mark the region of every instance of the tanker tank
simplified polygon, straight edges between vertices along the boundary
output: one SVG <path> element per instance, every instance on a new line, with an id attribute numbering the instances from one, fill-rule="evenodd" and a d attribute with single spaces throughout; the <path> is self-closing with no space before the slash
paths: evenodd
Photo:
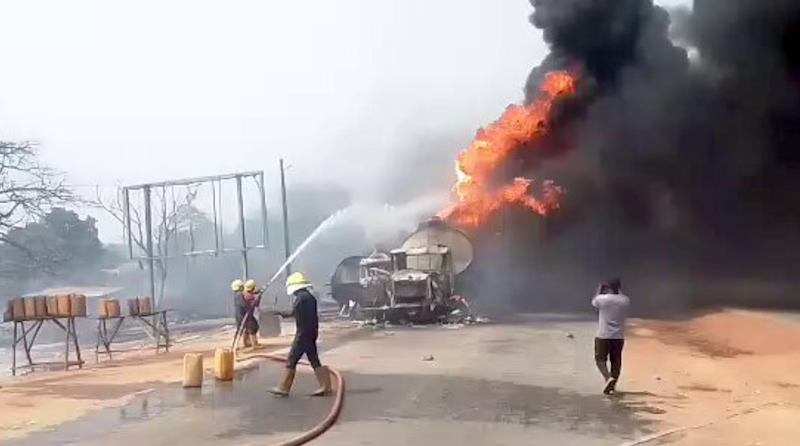
<path id="1" fill-rule="evenodd" d="M 452 311 L 467 304 L 455 293 L 457 277 L 468 269 L 473 260 L 474 252 L 472 243 L 463 232 L 448 225 L 440 219 L 433 219 L 420 224 L 417 230 L 408 236 L 399 247 L 388 254 L 376 253 L 359 261 L 358 272 L 360 292 L 353 290 L 356 258 L 348 258 L 339 265 L 331 283 L 332 290 L 342 290 L 334 298 L 342 304 L 347 300 L 357 300 L 360 314 L 369 319 L 428 322 L 445 320 Z M 347 275 L 349 284 L 343 283 Z"/>

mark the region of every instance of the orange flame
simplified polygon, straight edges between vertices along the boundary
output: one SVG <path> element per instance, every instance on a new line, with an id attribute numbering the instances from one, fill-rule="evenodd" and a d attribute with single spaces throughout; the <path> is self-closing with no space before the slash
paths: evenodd
<path id="1" fill-rule="evenodd" d="M 540 99 L 526 106 L 516 105 L 509 106 L 499 120 L 478 131 L 476 138 L 465 151 L 461 153 L 456 161 L 456 182 L 453 188 L 456 202 L 438 215 L 461 227 L 477 227 L 503 204 L 516 204 L 524 206 L 542 215 L 558 208 L 563 190 L 550 180 L 544 181 L 542 185 L 542 198 L 535 198 L 527 193 L 533 180 L 517 177 L 511 184 L 499 190 L 491 190 L 487 184 L 497 168 L 518 147 L 535 140 L 545 134 L 552 105 L 555 99 L 575 92 L 575 79 L 569 72 L 557 71 L 547 74 L 541 87 L 543 95 Z"/>

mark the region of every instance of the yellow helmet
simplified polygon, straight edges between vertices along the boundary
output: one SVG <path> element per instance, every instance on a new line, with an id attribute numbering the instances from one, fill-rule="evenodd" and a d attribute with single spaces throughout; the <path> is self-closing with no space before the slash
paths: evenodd
<path id="1" fill-rule="evenodd" d="M 240 291 L 244 288 L 244 284 L 242 280 L 234 280 L 231 284 L 231 289 L 234 291 Z"/>
<path id="2" fill-rule="evenodd" d="M 245 290 L 249 292 L 251 292 L 255 291 L 257 287 L 257 283 L 253 280 L 248 280 L 244 285 Z"/>
<path id="3" fill-rule="evenodd" d="M 312 285 L 304 276 L 301 272 L 297 272 L 290 275 L 287 279 L 286 284 L 287 290 L 287 294 L 291 295 L 300 290 L 311 287 Z"/>

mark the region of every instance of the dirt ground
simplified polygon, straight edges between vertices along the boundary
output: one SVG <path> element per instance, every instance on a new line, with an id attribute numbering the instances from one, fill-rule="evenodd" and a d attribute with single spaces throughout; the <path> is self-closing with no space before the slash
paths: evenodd
<path id="1" fill-rule="evenodd" d="M 512 438 L 531 435 L 522 427 L 563 420 L 524 401 L 512 401 L 517 397 L 568 409 L 574 404 L 589 404 L 587 422 L 593 424 L 591 413 L 606 414 L 605 404 L 589 397 L 597 386 L 589 358 L 592 322 L 576 323 L 575 340 L 568 339 L 561 331 L 574 325 L 563 324 L 548 328 L 531 321 L 505 326 L 502 322 L 476 330 L 403 332 L 389 333 L 347 344 L 347 336 L 356 330 L 346 323 L 330 324 L 322 333 L 329 340 L 339 336 L 342 345 L 326 355 L 332 363 L 348 370 L 355 386 L 341 425 L 325 437 L 327 444 L 345 444 L 369 434 L 369 426 L 375 425 L 377 439 L 390 428 L 417 427 L 421 435 L 429 435 L 423 423 L 446 422 L 435 414 L 452 414 L 454 406 L 438 407 L 448 399 L 462 394 L 456 402 L 472 407 L 462 415 L 481 427 L 474 433 L 493 425 L 493 441 L 505 434 Z M 683 320 L 664 321 L 634 320 L 628 337 L 621 398 L 647 410 L 635 411 L 636 426 L 643 426 L 642 416 L 652 441 L 644 444 L 776 446 L 794 446 L 800 431 L 800 323 L 769 314 L 728 309 Z M 153 392 L 182 378 L 182 355 L 187 352 L 204 352 L 208 374 L 212 365 L 214 347 L 228 343 L 231 333 L 221 332 L 211 336 L 179 343 L 170 354 L 156 356 L 149 352 L 134 354 L 79 371 L 39 373 L 7 382 L 0 391 L 0 441 L 17 439 L 73 421 L 105 408 L 121 406 L 147 392 Z M 418 353 L 403 350 L 406 338 L 440 337 L 442 349 L 433 352 L 435 361 L 419 363 Z M 502 424 L 484 423 L 516 407 L 541 420 L 522 423 L 517 433 L 507 419 Z M 508 406 L 500 403 L 497 413 L 471 408 L 481 402 L 460 401 L 473 393 L 481 400 L 508 400 Z M 394 391 L 366 392 L 372 378 L 376 389 L 384 386 L 384 375 L 406 382 Z M 268 349 L 279 349 L 289 344 L 286 336 L 268 342 Z M 477 367 L 486 361 L 485 348 L 495 356 L 499 366 Z M 418 389 L 417 400 L 406 401 L 408 389 Z M 403 423 L 383 420 L 405 413 Z M 575 437 L 575 444 L 587 444 L 584 437 Z M 434 396 L 446 382 L 441 400 Z M 407 417 L 416 413 L 428 414 L 422 419 Z M 434 381 L 420 375 L 441 376 Z M 396 361 L 385 359 L 391 350 Z M 549 352 L 548 361 L 536 360 Z M 514 353 L 530 347 L 525 355 Z M 564 443 L 565 436 L 554 438 Z"/>
<path id="2" fill-rule="evenodd" d="M 636 321 L 628 344 L 625 382 L 627 387 L 670 397 L 660 403 L 664 413 L 652 416 L 663 425 L 664 430 L 683 427 L 698 427 L 663 437 L 661 443 L 684 446 L 707 445 L 795 445 L 800 437 L 800 368 L 800 324 L 774 315 L 746 311 L 729 310 L 701 316 L 687 321 Z"/>

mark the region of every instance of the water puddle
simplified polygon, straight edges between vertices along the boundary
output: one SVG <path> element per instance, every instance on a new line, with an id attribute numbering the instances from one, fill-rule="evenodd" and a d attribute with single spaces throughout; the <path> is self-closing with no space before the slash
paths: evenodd
<path id="1" fill-rule="evenodd" d="M 25 439 L 4 444 L 19 446 L 79 444 L 84 445 L 104 444 L 129 445 L 213 444 L 218 445 L 247 436 L 272 435 L 277 433 L 303 431 L 324 417 L 330 405 L 330 399 L 305 397 L 314 389 L 316 383 L 311 373 L 299 373 L 293 390 L 294 396 L 287 399 L 276 399 L 265 391 L 277 382 L 282 368 L 279 364 L 263 363 L 251 369 L 240 372 L 233 382 L 219 382 L 207 379 L 202 388 L 184 389 L 179 385 L 171 385 L 136 397 L 123 407 L 101 410 L 78 421 L 66 424 L 52 431 L 34 434 Z"/>

